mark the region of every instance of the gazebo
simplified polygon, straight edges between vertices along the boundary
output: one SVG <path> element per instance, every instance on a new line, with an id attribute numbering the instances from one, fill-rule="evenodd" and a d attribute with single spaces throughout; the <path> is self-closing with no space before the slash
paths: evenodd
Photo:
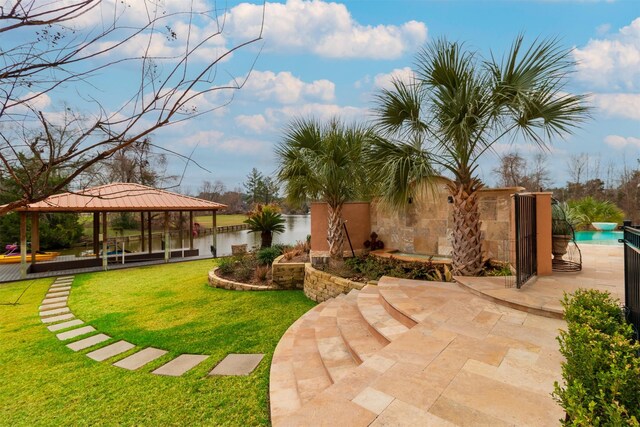
<path id="1" fill-rule="evenodd" d="M 140 212 L 141 253 L 128 256 L 128 262 L 143 261 L 154 259 L 163 259 L 167 263 L 172 256 L 197 256 L 199 251 L 193 247 L 194 229 L 193 212 L 212 211 L 212 255 L 216 257 L 216 213 L 227 206 L 222 204 L 133 183 L 114 183 L 86 189 L 78 192 L 70 192 L 51 196 L 44 200 L 16 209 L 20 216 L 21 277 L 26 277 L 27 271 L 27 216 L 31 218 L 31 271 L 38 271 L 36 265 L 36 253 L 39 249 L 39 214 L 46 212 L 93 213 L 93 258 L 46 264 L 48 270 L 55 270 L 71 268 L 95 267 L 100 265 L 100 257 L 102 266 L 106 270 L 109 264 L 107 245 L 107 212 Z M 189 212 L 189 250 L 172 253 L 169 246 L 169 212 L 179 212 L 181 224 L 184 212 Z M 164 212 L 164 253 L 152 253 L 152 235 L 151 212 Z M 102 226 L 102 256 L 99 243 L 101 224 Z M 183 241 L 183 227 L 180 226 L 180 241 Z M 147 238 L 145 241 L 145 223 L 147 230 Z M 64 268 L 54 264 L 65 264 Z"/>

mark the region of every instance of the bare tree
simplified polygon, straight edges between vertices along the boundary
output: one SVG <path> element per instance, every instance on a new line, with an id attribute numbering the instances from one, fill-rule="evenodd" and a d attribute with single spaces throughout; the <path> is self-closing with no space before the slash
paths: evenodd
<path id="1" fill-rule="evenodd" d="M 551 182 L 550 175 L 547 166 L 547 158 L 545 154 L 541 153 L 535 154 L 533 158 L 533 167 L 529 168 L 529 162 L 517 153 L 508 153 L 500 158 L 500 164 L 492 170 L 497 176 L 497 185 L 504 187 L 511 187 L 520 186 L 532 191 L 538 191 L 549 186 Z"/>
<path id="2" fill-rule="evenodd" d="M 567 167 L 568 165 L 568 172 L 570 176 L 571 182 L 577 184 L 581 184 L 582 179 L 585 178 L 584 175 L 588 168 L 589 160 L 589 156 L 585 153 L 580 153 L 582 154 L 571 155 L 568 160 Z"/>
<path id="3" fill-rule="evenodd" d="M 232 99 L 232 91 L 242 87 L 245 80 L 225 77 L 226 84 L 216 83 L 220 64 L 241 49 L 262 39 L 262 27 L 257 28 L 255 36 L 226 47 L 228 38 L 224 36 L 226 11 L 197 9 L 196 2 L 160 2 L 153 0 L 71 0 L 67 1 L 21 0 L 0 0 L 0 174 L 14 180 L 21 190 L 23 197 L 0 207 L 0 214 L 42 199 L 62 189 L 93 166 L 137 142 L 147 140 L 153 132 L 174 123 L 189 119 L 225 105 Z M 102 99 L 108 90 L 100 80 L 121 67 L 130 70 L 125 83 L 136 85 L 112 110 Z M 67 105 L 63 111 L 47 112 L 45 105 L 70 93 L 80 105 Z M 38 167 L 24 168 L 23 158 L 37 159 Z M 54 182 L 48 178 L 53 172 L 64 178 Z M 231 91 L 227 98 L 217 97 L 222 91 Z"/>

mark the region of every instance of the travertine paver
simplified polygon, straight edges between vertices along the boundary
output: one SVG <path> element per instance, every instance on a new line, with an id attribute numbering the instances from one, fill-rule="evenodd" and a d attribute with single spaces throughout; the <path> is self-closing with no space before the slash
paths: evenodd
<path id="1" fill-rule="evenodd" d="M 48 293 L 56 292 L 69 291 L 71 290 L 71 286 L 67 285 L 52 285 L 49 289 Z"/>
<path id="2" fill-rule="evenodd" d="M 58 302 L 47 304 L 42 305 L 39 307 L 39 311 L 45 311 L 53 309 L 62 308 L 67 306 L 67 303 L 64 301 L 60 302 Z"/>
<path id="3" fill-rule="evenodd" d="M 57 292 L 59 291 L 53 291 L 47 294 L 46 293 L 45 299 L 53 298 L 58 297 L 67 296 L 71 293 L 68 290 L 67 291 L 63 291 Z"/>
<path id="4" fill-rule="evenodd" d="M 70 309 L 67 307 L 63 308 L 60 308 L 51 310 L 43 311 L 39 313 L 41 317 L 46 317 L 58 315 L 68 313 L 70 313 Z"/>
<path id="5" fill-rule="evenodd" d="M 75 317 L 72 313 L 67 313 L 69 314 L 64 314 L 56 316 L 48 317 L 41 317 L 41 321 L 46 324 L 51 323 L 59 322 L 62 321 L 72 319 Z"/>
<path id="6" fill-rule="evenodd" d="M 162 366 L 152 372 L 153 374 L 171 376 L 180 376 L 196 366 L 209 357 L 210 356 L 205 355 L 183 354 L 181 355 Z"/>
<path id="7" fill-rule="evenodd" d="M 66 345 L 67 347 L 74 351 L 79 351 L 108 340 L 110 339 L 110 336 L 103 334 L 98 334 L 72 343 Z"/>
<path id="8" fill-rule="evenodd" d="M 84 323 L 82 320 L 78 319 L 74 319 L 69 321 L 53 325 L 48 327 L 48 331 L 54 332 L 59 330 L 66 329 L 71 327 L 80 325 Z"/>
<path id="9" fill-rule="evenodd" d="M 57 334 L 56 337 L 60 340 L 66 340 L 97 331 L 94 327 L 88 325 L 83 327 L 64 332 Z"/>
<path id="10" fill-rule="evenodd" d="M 249 375 L 258 365 L 263 358 L 265 354 L 229 354 L 211 371 L 209 375 Z"/>
<path id="11" fill-rule="evenodd" d="M 135 347 L 135 345 L 122 340 L 91 352 L 87 354 L 87 357 L 97 361 L 103 361 L 110 358 L 127 351 Z"/>
<path id="12" fill-rule="evenodd" d="M 68 300 L 68 296 L 63 296 L 61 297 L 57 297 L 45 299 L 42 302 L 43 305 L 52 303 L 63 302 Z"/>
<path id="13" fill-rule="evenodd" d="M 366 409 L 376 414 L 382 413 L 394 399 L 393 397 L 387 394 L 370 387 L 367 387 L 355 397 L 352 401 Z"/>
<path id="14" fill-rule="evenodd" d="M 161 357 L 167 353 L 167 351 L 150 347 L 142 350 L 119 361 L 115 363 L 114 362 L 114 366 L 129 370 L 135 370 Z"/>

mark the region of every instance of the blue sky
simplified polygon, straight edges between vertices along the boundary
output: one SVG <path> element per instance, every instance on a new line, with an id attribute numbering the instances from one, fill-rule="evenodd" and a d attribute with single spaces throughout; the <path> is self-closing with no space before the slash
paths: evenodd
<path id="1" fill-rule="evenodd" d="M 251 76 L 229 106 L 180 125 L 156 132 L 152 140 L 157 144 L 188 155 L 195 148 L 194 157 L 212 173 L 193 167 L 188 167 L 181 185 L 183 191 L 195 193 L 204 180 L 221 181 L 230 189 L 239 186 L 254 166 L 267 175 L 276 169 L 272 148 L 280 140 L 283 127 L 298 114 L 323 119 L 336 115 L 347 120 L 367 120 L 373 94 L 389 80 L 389 75 L 407 75 L 419 47 L 438 37 L 462 41 L 486 55 L 491 51 L 500 56 L 520 32 L 530 41 L 537 37 L 558 37 L 566 48 L 575 48 L 574 57 L 580 63 L 567 88 L 571 92 L 592 94 L 593 119 L 571 137 L 553 142 L 548 164 L 556 183 L 562 185 L 568 179 L 567 162 L 572 155 L 588 153 L 593 164 L 600 162 L 601 175 L 608 164 L 635 166 L 640 153 L 640 1 L 454 1 L 355 1 L 335 2 L 294 0 L 287 2 L 268 2 L 266 8 L 264 41 L 238 53 L 220 65 L 216 84 L 228 83 L 233 75 L 242 79 L 256 59 Z M 262 12 L 258 3 L 228 3 L 225 38 L 217 42 L 220 46 L 229 46 L 253 34 Z M 106 105 L 114 109 L 126 96 L 128 77 L 135 69 L 124 66 L 96 79 Z M 513 151 L 529 156 L 536 152 L 534 147 L 507 141 L 497 146 L 498 154 Z M 481 176 L 489 186 L 495 182 L 491 172 L 498 160 L 497 155 L 488 154 L 482 161 Z M 53 109 L 62 102 L 76 103 L 75 93 L 62 91 L 54 95 L 48 108 Z M 183 166 L 179 159 L 170 157 L 170 171 L 182 174 Z M 200 100 L 210 106 L 224 101 L 225 95 L 219 94 Z M 207 7 L 206 0 L 200 0 L 195 3 Z M 171 7 L 179 7 L 180 3 L 171 1 Z"/>

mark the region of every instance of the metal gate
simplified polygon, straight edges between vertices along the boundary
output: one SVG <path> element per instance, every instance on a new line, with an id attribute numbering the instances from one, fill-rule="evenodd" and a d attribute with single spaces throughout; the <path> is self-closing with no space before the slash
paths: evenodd
<path id="1" fill-rule="evenodd" d="M 640 226 L 632 227 L 630 221 L 625 221 L 623 229 L 624 233 L 623 244 L 624 242 L 624 266 L 625 288 L 625 303 L 627 311 L 628 321 L 633 324 L 637 340 L 639 338 L 640 326 L 640 230 Z"/>
<path id="2" fill-rule="evenodd" d="M 521 288 L 525 283 L 537 273 L 537 252 L 536 229 L 536 196 L 528 194 L 515 194 L 515 252 L 516 284 L 517 288 Z"/>

